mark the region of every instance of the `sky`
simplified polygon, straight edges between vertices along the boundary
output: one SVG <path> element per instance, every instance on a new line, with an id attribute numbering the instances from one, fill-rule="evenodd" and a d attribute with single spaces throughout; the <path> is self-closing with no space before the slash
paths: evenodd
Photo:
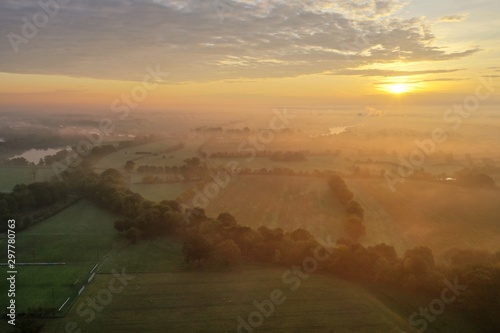
<path id="1" fill-rule="evenodd" d="M 138 108 L 160 110 L 245 109 L 275 107 L 330 107 L 341 105 L 366 105 L 387 104 L 404 101 L 408 104 L 447 104 L 464 100 L 485 79 L 500 90 L 496 82 L 500 77 L 500 1 L 496 0 L 303 0 L 49 0 L 2 0 L 0 4 L 0 110 L 63 110 L 108 109 L 123 102 Z M 498 91 L 489 103 L 498 102 Z"/>

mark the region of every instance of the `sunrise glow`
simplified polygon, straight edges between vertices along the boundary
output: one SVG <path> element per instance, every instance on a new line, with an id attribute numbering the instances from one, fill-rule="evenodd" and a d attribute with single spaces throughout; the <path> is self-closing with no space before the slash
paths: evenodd
<path id="1" fill-rule="evenodd" d="M 395 83 L 397 84 L 393 84 L 389 85 L 386 87 L 387 91 L 393 94 L 400 94 L 408 92 L 410 89 L 408 85 L 403 83 Z"/>

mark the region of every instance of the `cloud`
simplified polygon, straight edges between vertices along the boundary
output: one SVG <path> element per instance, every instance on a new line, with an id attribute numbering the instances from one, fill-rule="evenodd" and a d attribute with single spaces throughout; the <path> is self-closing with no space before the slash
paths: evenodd
<path id="1" fill-rule="evenodd" d="M 389 63 L 395 61 L 441 61 L 467 57 L 480 50 L 473 48 L 457 52 L 448 52 L 433 35 L 430 26 L 421 18 L 404 19 L 397 16 L 406 3 L 400 0 L 331 1 L 231 0 L 85 0 L 71 1 L 65 5 L 25 44 L 18 45 L 20 50 L 16 55 L 6 35 L 22 35 L 23 18 L 32 21 L 33 16 L 43 12 L 36 0 L 0 1 L 0 30 L 3 37 L 0 42 L 0 71 L 18 73 L 51 74 L 140 81 L 145 76 L 145 67 L 159 65 L 162 71 L 171 73 L 167 79 L 172 83 L 210 80 L 291 77 L 308 74 L 334 72 L 377 63 Z"/>
<path id="2" fill-rule="evenodd" d="M 460 22 L 465 21 L 468 17 L 470 15 L 466 14 L 459 14 L 455 15 L 443 16 L 438 19 L 438 22 L 452 23 L 456 22 Z"/>
<path id="3" fill-rule="evenodd" d="M 428 79 L 416 81 L 415 83 L 420 82 L 452 82 L 465 81 L 470 79 L 468 78 L 436 78 L 434 79 Z"/>
<path id="4" fill-rule="evenodd" d="M 406 81 L 403 83 L 408 84 L 415 84 L 431 82 L 452 82 L 465 81 L 470 79 L 468 78 L 437 78 L 433 79 L 426 79 L 418 80 Z M 380 85 L 388 85 L 401 83 L 402 82 L 392 81 L 386 81 L 382 82 L 378 82 L 372 83 L 377 86 Z"/>
<path id="5" fill-rule="evenodd" d="M 331 73 L 337 75 L 349 75 L 367 77 L 383 77 L 406 76 L 422 75 L 431 74 L 435 74 L 450 73 L 464 70 L 462 69 L 438 70 L 407 71 L 390 70 L 370 69 L 360 70 L 348 69 L 347 69 Z"/>

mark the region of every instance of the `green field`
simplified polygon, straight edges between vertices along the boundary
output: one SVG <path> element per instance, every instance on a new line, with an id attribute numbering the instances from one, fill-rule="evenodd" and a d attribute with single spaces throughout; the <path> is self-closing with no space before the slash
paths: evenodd
<path id="1" fill-rule="evenodd" d="M 52 218 L 18 235 L 19 257 L 30 260 L 29 238 L 36 239 L 36 260 L 64 260 L 71 258 L 74 262 L 58 266 L 18 266 L 17 299 L 20 307 L 45 306 L 59 306 L 70 296 L 75 296 L 80 285 L 84 284 L 98 257 L 101 261 L 94 279 L 78 298 L 73 298 L 63 310 L 69 310 L 64 318 L 45 320 L 45 333 L 61 333 L 68 322 L 74 322 L 82 332 L 180 332 L 184 333 L 237 332 L 238 316 L 248 321 L 249 314 L 256 310 L 254 302 L 268 300 L 273 289 L 281 289 L 286 299 L 254 332 L 345 332 L 388 333 L 412 332 L 405 319 L 422 304 L 427 304 L 431 300 L 413 295 L 397 295 L 379 292 L 382 297 L 352 283 L 319 273 L 315 273 L 303 280 L 297 290 L 292 291 L 290 282 L 283 282 L 282 277 L 288 267 L 244 263 L 229 270 L 190 271 L 183 262 L 182 242 L 171 239 L 161 238 L 130 245 L 113 230 L 112 223 L 114 216 L 86 201 L 81 201 Z M 428 332 L 475 332 L 449 310 L 429 327 Z M 81 311 L 89 308 L 84 304 L 91 299 L 102 297 L 106 292 L 112 296 L 92 320 Z M 290 184 L 286 182 L 280 185 L 286 189 L 302 186 L 304 190 L 321 189 L 322 185 L 309 178 L 298 178 Z M 110 294 L 110 283 L 119 286 L 113 272 L 124 272 L 131 277 L 121 290 Z M 83 241 L 89 246 L 77 246 L 74 235 L 88 235 Z M 267 187 L 280 177 L 268 180 Z M 240 177 L 245 181 L 252 181 L 251 177 Z M 4 281 L 0 288 L 6 290 Z"/>
<path id="2" fill-rule="evenodd" d="M 178 272 L 149 274 L 128 272 L 134 278 L 123 292 L 113 295 L 112 303 L 96 314 L 96 318 L 88 324 L 75 310 L 88 297 L 95 297 L 100 290 L 105 289 L 113 275 L 101 273 L 82 296 L 64 320 L 51 321 L 46 332 L 60 332 L 68 321 L 75 321 L 83 332 L 183 332 L 187 333 L 204 332 L 235 332 L 237 328 L 237 319 L 240 315 L 246 320 L 251 312 L 256 310 L 252 302 L 269 299 L 271 291 L 278 289 L 282 290 L 286 298 L 285 302 L 275 308 L 275 312 L 258 328 L 258 332 L 364 332 L 377 333 L 398 332 L 408 328 L 404 319 L 386 307 L 363 289 L 347 282 L 320 275 L 315 275 L 301 283 L 300 288 L 294 291 L 280 280 L 285 268 L 258 266 L 247 266 L 228 272 Z"/>
<path id="3" fill-rule="evenodd" d="M 18 166 L 14 167 L 6 166 L 2 166 L 0 169 L 0 192 L 11 192 L 15 185 L 23 183 L 28 184 L 33 183 L 32 171 L 32 167 Z M 37 167 L 36 178 L 34 179 L 38 182 L 48 181 L 55 175 L 53 170 L 49 167 Z"/>
<path id="4" fill-rule="evenodd" d="M 110 251 L 117 237 L 113 224 L 116 219 L 115 216 L 85 200 L 81 200 L 54 216 L 37 225 L 18 234 L 16 238 L 16 258 L 18 262 L 42 263 L 49 262 L 94 262 Z M 0 260 L 5 261 L 5 254 L 3 250 L 0 254 Z M 0 245 L 5 246 L 6 242 L 3 240 Z"/>
<path id="5" fill-rule="evenodd" d="M 287 231 L 292 231 L 298 228 L 305 228 L 317 237 L 323 237 L 327 235 L 337 238 L 341 235 L 344 218 L 343 208 L 339 204 L 335 203 L 329 194 L 325 179 L 312 177 L 266 176 L 233 176 L 229 185 L 225 188 L 220 190 L 218 196 L 210 200 L 206 210 L 208 215 L 215 216 L 222 212 L 228 212 L 235 216 L 240 224 L 257 228 L 262 225 L 272 228 L 280 227 Z"/>
<path id="6" fill-rule="evenodd" d="M 118 236 L 113 226 L 115 216 L 102 209 L 96 207 L 88 201 L 82 200 L 43 222 L 16 235 L 16 260 L 17 268 L 16 298 L 19 312 L 31 307 L 58 307 L 70 296 L 76 293 L 88 276 L 91 269 L 111 251 L 117 240 Z M 0 243 L 0 261 L 5 264 L 7 251 L 6 240 L 2 239 Z M 6 290 L 7 284 L 6 279 L 0 279 L 0 290 Z M 6 304 L 7 293 L 1 293 L 0 298 L 1 304 Z M 5 277 L 7 266 L 1 266 L 1 272 Z"/>
<path id="7" fill-rule="evenodd" d="M 18 312 L 22 312 L 32 308 L 38 308 L 38 307 L 59 309 L 67 299 L 69 297 L 74 297 L 96 263 L 70 263 L 65 265 L 25 266 L 17 266 L 16 285 L 16 308 Z M 0 285 L 0 290 L 5 291 L 9 288 L 2 278 Z M 0 300 L 2 305 L 8 302 L 6 293 L 2 293 Z M 7 276 L 6 270 L 6 266 L 2 266 L 1 270 L 2 276 Z M 60 310 L 64 312 L 70 304 L 68 304 Z"/>
<path id="8" fill-rule="evenodd" d="M 179 255 L 180 249 L 175 243 L 168 250 L 162 249 L 159 253 L 172 255 L 170 263 L 159 255 L 139 263 L 139 255 L 151 255 L 155 245 L 149 244 L 116 255 L 124 259 L 130 257 L 130 261 L 114 262 L 111 266 L 118 271 L 124 270 L 130 278 L 122 291 L 114 294 L 111 301 L 89 322 L 84 321 L 89 317 L 79 314 L 77 308 L 86 309 L 85 302 L 89 299 L 98 299 L 98 295 L 109 288 L 109 283 L 115 278 L 105 268 L 82 295 L 65 318 L 48 321 L 45 333 L 62 332 L 67 322 L 75 322 L 83 332 L 175 332 L 192 333 L 215 332 L 237 332 L 238 316 L 247 321 L 249 314 L 256 310 L 254 301 L 261 302 L 269 299 L 272 290 L 280 289 L 286 298 L 282 304 L 275 306 L 274 312 L 254 332 L 332 332 L 349 333 L 353 332 L 386 333 L 417 332 L 408 325 L 407 317 L 424 304 L 428 304 L 433 299 L 419 295 L 406 295 L 388 291 L 378 290 L 374 293 L 352 283 L 319 273 L 313 274 L 303 280 L 298 289 L 292 291 L 290 283 L 282 282 L 282 276 L 290 268 L 265 265 L 244 265 L 225 271 L 185 271 Z M 476 331 L 471 325 L 451 311 L 447 311 L 430 325 L 426 332 L 437 333 L 471 333 Z M 379 300 L 384 299 L 391 307 Z"/>

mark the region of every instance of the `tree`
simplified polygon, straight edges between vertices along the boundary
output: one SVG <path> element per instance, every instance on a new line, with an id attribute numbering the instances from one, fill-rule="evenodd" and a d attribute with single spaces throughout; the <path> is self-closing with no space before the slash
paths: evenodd
<path id="1" fill-rule="evenodd" d="M 187 211 L 187 215 L 189 219 L 190 222 L 195 224 L 199 224 L 202 222 L 207 220 L 208 218 L 206 215 L 205 210 L 199 207 L 195 207 L 195 208 L 190 209 Z"/>
<path id="2" fill-rule="evenodd" d="M 128 160 L 125 164 L 124 169 L 128 172 L 130 172 L 134 170 L 135 168 L 136 163 L 134 161 L 130 160 Z"/>
<path id="3" fill-rule="evenodd" d="M 299 228 L 290 233 L 290 237 L 295 241 L 306 241 L 314 238 L 307 230 L 300 228 Z"/>
<path id="4" fill-rule="evenodd" d="M 336 175 L 332 175 L 329 179 L 328 181 L 328 185 L 333 195 L 339 200 L 341 204 L 345 206 L 346 205 L 353 199 L 353 193 L 348 189 L 346 184 L 342 178 L 340 176 Z"/>
<path id="5" fill-rule="evenodd" d="M 358 242 L 360 238 L 362 238 L 366 233 L 366 228 L 363 224 L 363 222 L 360 218 L 356 217 L 351 217 L 349 218 L 348 218 L 344 226 L 344 228 L 347 234 L 354 242 Z"/>
<path id="6" fill-rule="evenodd" d="M 139 237 L 139 233 L 137 229 L 135 228 L 131 228 L 127 231 L 126 236 L 126 237 L 131 243 L 135 244 L 137 241 Z"/>
<path id="7" fill-rule="evenodd" d="M 182 214 L 176 211 L 167 211 L 163 213 L 164 227 L 164 231 L 168 234 L 169 234 L 175 231 L 178 227 L 182 226 L 183 222 L 184 222 L 184 218 Z"/>
<path id="8" fill-rule="evenodd" d="M 237 223 L 236 218 L 232 215 L 230 213 L 224 212 L 220 214 L 218 214 L 220 215 L 216 218 L 225 225 L 236 225 Z"/>
<path id="9" fill-rule="evenodd" d="M 410 257 L 414 257 L 412 258 L 418 257 L 422 258 L 423 261 L 431 268 L 433 268 L 435 263 L 433 254 L 432 250 L 428 247 L 423 246 L 419 246 L 412 249 L 407 250 L 405 254 L 405 258 Z"/>
<path id="10" fill-rule="evenodd" d="M 129 220 L 116 220 L 114 223 L 114 227 L 117 231 L 122 232 L 129 230 L 131 228 L 131 224 Z"/>
<path id="11" fill-rule="evenodd" d="M 430 271 L 434 268 L 434 259 L 433 254 L 431 249 L 427 247 L 420 246 L 406 251 L 403 263 L 405 271 L 417 275 L 424 275 Z"/>
<path id="12" fill-rule="evenodd" d="M 364 218 L 364 211 L 360 204 L 356 201 L 352 200 L 347 204 L 346 208 L 346 212 L 347 214 L 356 216 L 363 220 Z"/>
<path id="13" fill-rule="evenodd" d="M 122 175 L 118 170 L 114 169 L 106 169 L 100 176 L 100 180 L 102 183 L 109 182 L 113 184 L 119 185 L 124 183 L 124 180 Z"/>
<path id="14" fill-rule="evenodd" d="M 230 266 L 236 264 L 241 258 L 241 251 L 237 244 L 233 240 L 229 239 L 224 241 L 223 241 L 216 245 L 214 249 L 215 258 L 219 260 L 226 266 Z"/>
<path id="15" fill-rule="evenodd" d="M 485 265 L 473 265 L 462 271 L 462 276 L 458 279 L 466 288 L 459 296 L 459 306 L 478 321 L 484 324 L 487 329 L 485 332 L 500 332 L 500 267 Z"/>
<path id="16" fill-rule="evenodd" d="M 198 264 L 202 263 L 211 257 L 212 251 L 212 247 L 208 240 L 202 236 L 196 235 L 190 235 L 186 240 L 183 245 L 183 249 L 182 249 L 186 263 Z"/>
<path id="17" fill-rule="evenodd" d="M 386 244 L 385 243 L 381 243 L 367 249 L 370 251 L 373 251 L 388 261 L 393 263 L 397 262 L 398 259 L 396 251 L 394 247 Z"/>

